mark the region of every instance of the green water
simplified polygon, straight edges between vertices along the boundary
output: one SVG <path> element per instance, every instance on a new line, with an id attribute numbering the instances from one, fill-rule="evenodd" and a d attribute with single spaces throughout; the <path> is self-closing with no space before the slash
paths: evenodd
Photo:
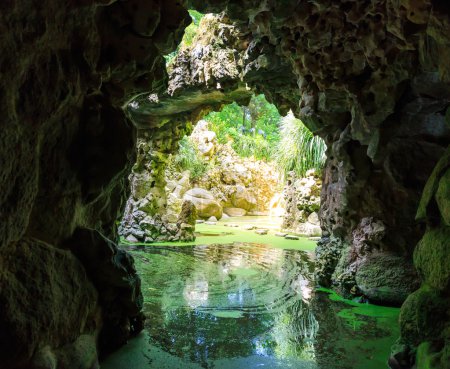
<path id="1" fill-rule="evenodd" d="M 193 244 L 179 247 L 168 244 L 156 246 L 144 245 L 125 246 L 135 257 L 137 270 L 141 276 L 144 297 L 145 331 L 121 350 L 106 359 L 101 367 L 106 369 L 131 368 L 205 368 L 224 369 L 228 368 L 363 369 L 387 369 L 386 363 L 390 348 L 399 334 L 397 327 L 398 309 L 356 303 L 342 299 L 331 291 L 317 289 L 313 280 L 314 264 L 311 257 L 314 243 L 305 239 L 292 241 L 271 235 L 259 236 L 252 231 L 230 228 L 219 223 L 215 226 L 200 225 L 197 229 L 204 234 Z"/>

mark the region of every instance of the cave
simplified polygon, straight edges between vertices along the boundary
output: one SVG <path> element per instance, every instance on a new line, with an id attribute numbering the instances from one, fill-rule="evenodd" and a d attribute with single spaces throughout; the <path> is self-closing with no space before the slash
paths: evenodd
<path id="1" fill-rule="evenodd" d="M 323 235 L 316 249 L 316 283 L 346 297 L 356 289 L 381 304 L 401 305 L 398 344 L 384 356 L 392 369 L 450 368 L 450 263 L 450 69 L 449 6 L 442 1 L 314 1 L 268 0 L 263 2 L 226 0 L 74 0 L 64 4 L 49 1 L 5 1 L 0 16 L 2 69 L 0 107 L 5 121 L 1 136 L 0 279 L 0 369 L 98 368 L 105 357 L 122 346 L 144 328 L 142 285 L 131 255 L 118 246 L 118 221 L 123 215 L 144 156 L 153 178 L 145 178 L 155 195 L 155 208 L 165 205 L 158 202 L 159 172 L 163 164 L 160 154 L 175 152 L 179 140 L 206 114 L 234 101 L 245 105 L 253 93 L 261 93 L 284 114 L 291 110 L 314 134 L 322 137 L 327 146 L 319 218 Z M 191 20 L 187 9 L 218 15 L 220 27 L 212 27 L 201 47 L 179 51 L 172 70 L 167 71 L 165 58 L 178 46 Z"/>

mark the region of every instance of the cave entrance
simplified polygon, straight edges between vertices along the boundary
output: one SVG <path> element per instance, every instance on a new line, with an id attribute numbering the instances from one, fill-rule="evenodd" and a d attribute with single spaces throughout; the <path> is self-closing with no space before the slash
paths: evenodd
<path id="1" fill-rule="evenodd" d="M 241 57 L 234 28 L 223 17 L 190 12 L 194 22 L 186 32 L 184 40 L 175 52 L 166 56 L 170 84 L 167 93 L 139 96 L 128 105 L 128 112 L 139 128 L 137 161 L 131 176 L 132 191 L 120 229 L 123 247 L 133 254 L 142 283 L 146 320 L 144 333 L 124 349 L 107 359 L 101 367 L 108 369 L 131 367 L 158 368 L 255 368 L 263 366 L 274 368 L 380 368 L 384 366 L 386 355 L 398 335 L 396 324 L 398 309 L 381 307 L 345 300 L 330 291 L 315 289 L 313 253 L 316 243 L 309 237 L 321 235 L 318 219 L 321 168 L 326 148 L 321 140 L 313 136 L 291 112 L 282 117 L 275 106 L 241 82 Z"/>
<path id="2" fill-rule="evenodd" d="M 181 130 L 176 138 L 156 140 L 153 134 L 141 134 L 137 162 L 131 179 L 132 191 L 119 232 L 125 243 L 157 243 L 183 241 L 200 243 L 203 236 L 220 235 L 227 232 L 208 229 L 212 226 L 226 226 L 237 229 L 243 227 L 260 235 L 266 235 L 270 230 L 287 239 L 298 239 L 302 237 L 319 238 L 321 234 L 318 213 L 320 204 L 321 172 L 324 163 L 326 146 L 320 138 L 315 136 L 290 112 L 285 116 L 281 116 L 276 107 L 268 102 L 263 94 L 251 96 L 246 106 L 235 102 L 222 106 L 220 110 L 209 113 L 196 123 L 193 132 Z"/>

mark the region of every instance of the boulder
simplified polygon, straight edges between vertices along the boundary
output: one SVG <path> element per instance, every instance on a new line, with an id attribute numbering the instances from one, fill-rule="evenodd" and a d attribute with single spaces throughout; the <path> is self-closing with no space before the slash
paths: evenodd
<path id="1" fill-rule="evenodd" d="M 195 206 L 199 217 L 207 219 L 214 215 L 219 220 L 222 216 L 222 207 L 215 199 L 212 193 L 204 189 L 198 188 L 193 188 L 185 193 L 182 199 L 191 201 Z"/>
<path id="2" fill-rule="evenodd" d="M 308 217 L 308 222 L 314 225 L 319 226 L 320 226 L 320 221 L 317 212 L 312 212 Z"/>
<path id="3" fill-rule="evenodd" d="M 303 223 L 299 224 L 295 230 L 297 234 L 298 233 L 305 236 L 312 237 L 321 236 L 321 230 L 320 226 L 307 222 L 308 223 Z"/>
<path id="4" fill-rule="evenodd" d="M 246 215 L 246 210 L 239 208 L 227 207 L 223 209 L 224 213 L 228 215 L 230 217 L 238 217 Z"/>
<path id="5" fill-rule="evenodd" d="M 390 254 L 385 254 L 377 253 L 365 258 L 358 267 L 355 276 L 355 280 L 359 288 L 371 301 L 384 304 L 401 305 L 409 294 L 416 290 L 419 286 L 419 279 L 415 269 L 411 261 L 406 260 L 402 257 Z"/>
<path id="6" fill-rule="evenodd" d="M 257 206 L 257 202 L 255 198 L 245 187 L 241 185 L 237 185 L 235 188 L 235 192 L 232 194 L 231 199 L 232 204 L 234 207 L 241 208 L 247 211 L 249 211 L 253 209 Z"/>

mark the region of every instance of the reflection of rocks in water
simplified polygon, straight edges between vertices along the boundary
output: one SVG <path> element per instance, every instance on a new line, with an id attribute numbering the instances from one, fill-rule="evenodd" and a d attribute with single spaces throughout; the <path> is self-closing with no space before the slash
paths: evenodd
<path id="1" fill-rule="evenodd" d="M 387 359 L 386 354 L 398 335 L 394 328 L 399 309 L 333 301 L 339 297 L 314 291 L 313 273 L 314 265 L 304 251 L 275 249 L 263 244 L 247 243 L 235 243 L 184 247 L 151 247 L 133 253 L 142 279 L 147 320 L 146 325 L 152 345 L 189 363 L 196 363 L 205 368 L 219 367 L 238 368 L 231 361 L 225 366 L 224 360 L 267 358 L 267 368 L 313 368 L 322 369 L 379 369 L 384 367 Z"/>
<path id="2" fill-rule="evenodd" d="M 146 300 L 152 302 L 146 306 L 147 326 L 153 344 L 170 353 L 184 359 L 198 363 L 205 367 L 220 359 L 261 355 L 286 359 L 313 358 L 312 344 L 317 325 L 307 302 L 310 293 L 311 263 L 306 253 L 301 251 L 274 249 L 262 244 L 237 243 L 228 245 L 216 245 L 175 248 L 166 247 L 144 248 L 134 256 L 141 261 L 143 254 L 147 262 L 140 263 L 145 293 L 151 295 Z"/>

